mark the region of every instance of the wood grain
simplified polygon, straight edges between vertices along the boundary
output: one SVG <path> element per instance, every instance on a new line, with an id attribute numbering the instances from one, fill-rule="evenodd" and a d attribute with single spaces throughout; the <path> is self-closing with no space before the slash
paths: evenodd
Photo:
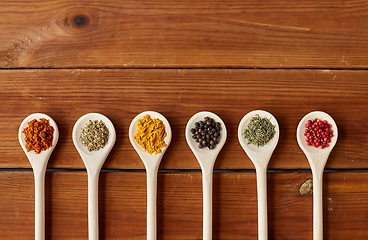
<path id="1" fill-rule="evenodd" d="M 100 177 L 99 194 L 100 239 L 145 239 L 146 193 L 145 173 L 111 172 L 103 172 Z M 202 239 L 202 206 L 201 173 L 191 173 L 160 173 L 158 177 L 158 200 L 157 204 L 158 216 L 158 239 L 179 239 L 183 240 Z M 368 223 L 368 173 L 348 173 L 341 172 L 337 173 L 326 173 L 324 177 L 324 239 L 368 239 L 368 231 L 366 227 Z M 255 184 L 255 173 L 215 173 L 213 193 L 213 239 L 257 239 L 257 200 Z M 87 172 L 58 172 L 48 171 L 46 175 L 46 239 L 87 239 Z M 287 239 L 306 240 L 312 238 L 312 193 L 304 196 L 299 195 L 299 186 L 307 179 L 311 177 L 311 173 L 270 173 L 268 177 L 269 239 Z M 32 239 L 34 232 L 34 198 L 33 175 L 31 171 L 12 172 L 2 171 L 0 175 L 0 213 L 0 225 L 1 239 Z"/>
<path id="2" fill-rule="evenodd" d="M 58 124 L 60 133 L 59 141 L 48 164 L 48 168 L 75 168 L 84 169 L 83 163 L 72 142 L 71 134 L 73 126 L 79 117 L 90 112 L 99 112 L 110 118 L 114 124 L 117 132 L 117 141 L 104 166 L 110 169 L 144 169 L 143 164 L 128 140 L 128 129 L 131 121 L 140 112 L 151 110 L 161 112 L 172 125 L 173 139 L 161 163 L 161 169 L 199 169 L 199 165 L 186 143 L 184 132 L 185 126 L 190 117 L 197 112 L 206 110 L 218 114 L 226 124 L 228 135 L 226 143 L 219 155 L 215 165 L 215 169 L 253 169 L 253 165 L 238 143 L 237 132 L 238 125 L 242 117 L 252 110 L 261 109 L 271 112 L 280 124 L 280 140 L 269 165 L 270 169 L 309 169 L 308 163 L 296 141 L 296 130 L 298 123 L 303 116 L 311 111 L 320 110 L 327 112 L 335 119 L 339 129 L 339 139 L 329 158 L 327 169 L 368 169 L 368 138 L 367 111 L 368 95 L 367 73 L 363 71 L 289 70 L 108 70 L 6 70 L 0 71 L 0 101 L 1 111 L 0 134 L 1 168 L 31 168 L 19 144 L 17 137 L 18 128 L 24 118 L 33 112 L 43 112 L 52 117 Z"/>
<path id="3" fill-rule="evenodd" d="M 368 28 L 367 1 L 339 1 L 333 0 L 311 1 L 234 1 L 214 0 L 192 1 L 162 0 L 148 1 L 54 0 L 49 1 L 13 0 L 0 2 L 0 240 L 28 240 L 34 238 L 34 185 L 29 163 L 18 142 L 18 128 L 23 119 L 33 112 L 47 113 L 57 122 L 60 133 L 59 141 L 51 157 L 46 175 L 46 240 L 79 240 L 88 238 L 87 223 L 87 175 L 82 161 L 73 145 L 71 136 L 73 125 L 85 113 L 96 112 L 104 114 L 113 122 L 117 132 L 116 143 L 103 167 L 99 183 L 99 219 L 101 240 L 125 239 L 146 240 L 146 177 L 143 164 L 127 138 L 130 121 L 142 111 L 152 110 L 162 113 L 171 124 L 173 139 L 161 163 L 158 178 L 157 212 L 158 240 L 198 240 L 202 238 L 202 198 L 201 175 L 197 161 L 185 141 L 185 125 L 192 115 L 200 111 L 210 111 L 219 115 L 226 124 L 228 138 L 216 161 L 213 187 L 213 240 L 257 239 L 257 199 L 254 167 L 238 143 L 237 130 L 241 118 L 250 111 L 260 109 L 268 111 L 277 118 L 280 128 L 280 140 L 269 165 L 268 180 L 268 212 L 269 240 L 295 239 L 300 240 L 312 239 L 312 192 L 300 195 L 299 188 L 305 181 L 311 179 L 308 162 L 296 142 L 296 126 L 304 115 L 315 110 L 325 111 L 335 119 L 339 130 L 339 139 L 328 160 L 324 177 L 324 239 L 343 240 L 368 239 L 368 71 Z"/>
<path id="4" fill-rule="evenodd" d="M 174 68 L 326 68 L 349 69 L 368 69 L 367 24 L 368 18 L 366 12 L 367 1 L 338 1 L 334 0 L 312 1 L 226 1 L 222 0 L 184 1 L 161 0 L 155 1 L 122 1 L 82 0 L 77 2 L 69 0 L 53 1 L 14 0 L 0 2 L 0 68 Z"/>

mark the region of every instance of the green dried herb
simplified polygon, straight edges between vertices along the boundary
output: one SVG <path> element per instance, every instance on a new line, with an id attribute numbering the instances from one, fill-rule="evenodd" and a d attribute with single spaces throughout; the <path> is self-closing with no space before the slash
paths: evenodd
<path id="1" fill-rule="evenodd" d="M 86 124 L 85 128 L 83 128 L 80 135 L 80 139 L 83 145 L 90 151 L 97 151 L 102 148 L 107 144 L 109 136 L 109 130 L 106 126 L 104 122 L 101 120 L 94 120 L 96 121 L 89 120 L 88 124 Z"/>
<path id="2" fill-rule="evenodd" d="M 248 144 L 253 144 L 257 146 L 258 147 L 266 145 L 274 136 L 276 132 L 275 130 L 275 126 L 271 123 L 269 119 L 260 117 L 258 114 L 254 117 L 253 116 L 250 122 L 249 121 L 248 128 L 244 130 L 246 131 L 244 133 L 246 139 L 248 139 Z"/>

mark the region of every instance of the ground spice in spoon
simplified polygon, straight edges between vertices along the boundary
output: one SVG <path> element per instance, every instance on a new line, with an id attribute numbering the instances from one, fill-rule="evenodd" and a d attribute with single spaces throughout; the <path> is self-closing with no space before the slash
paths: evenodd
<path id="1" fill-rule="evenodd" d="M 145 115 L 143 118 L 138 120 L 138 130 L 134 138 L 139 145 L 146 151 L 151 154 L 153 153 L 158 154 L 162 152 L 161 148 L 163 148 L 167 146 L 164 140 L 167 135 L 163 121 L 157 118 L 152 120 L 149 115 Z"/>
<path id="2" fill-rule="evenodd" d="M 49 120 L 42 118 L 39 121 L 35 119 L 27 123 L 28 127 L 23 130 L 23 132 L 25 135 L 25 146 L 27 150 L 27 152 L 34 150 L 36 154 L 38 154 L 42 151 L 46 150 L 52 146 L 54 129 L 49 123 Z"/>

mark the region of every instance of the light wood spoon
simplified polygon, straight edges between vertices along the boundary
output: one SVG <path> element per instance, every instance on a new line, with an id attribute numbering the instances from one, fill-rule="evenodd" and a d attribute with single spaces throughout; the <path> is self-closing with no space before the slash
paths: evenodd
<path id="1" fill-rule="evenodd" d="M 172 133 L 170 125 L 166 118 L 158 112 L 151 111 L 147 111 L 139 114 L 133 119 L 130 125 L 129 132 L 129 138 L 132 145 L 140 157 L 144 164 L 146 169 L 147 179 L 147 240 L 155 240 L 157 237 L 157 219 L 156 214 L 157 208 L 156 204 L 157 198 L 157 179 L 158 169 L 162 158 L 164 154 L 169 146 L 172 137 Z M 153 119 L 157 118 L 163 121 L 163 123 L 165 126 L 165 131 L 167 135 L 164 140 L 167 146 L 161 149 L 162 152 L 159 154 L 150 154 L 141 147 L 136 141 L 134 137 L 138 129 L 137 124 L 139 119 L 143 119 L 144 115 L 149 115 Z"/>
<path id="2" fill-rule="evenodd" d="M 200 165 L 202 173 L 203 197 L 203 240 L 212 240 L 212 192 L 213 170 L 216 159 L 220 151 L 224 145 L 226 141 L 227 136 L 227 132 L 226 127 L 223 121 L 215 114 L 211 112 L 199 112 L 191 117 L 186 126 L 185 134 L 187 143 L 197 159 Z M 210 150 L 205 148 L 199 149 L 198 144 L 192 137 L 191 129 L 195 127 L 195 122 L 204 121 L 204 117 L 209 117 L 213 119 L 221 124 L 220 138 L 219 143 L 214 147 L 216 148 Z"/>
<path id="3" fill-rule="evenodd" d="M 309 162 L 312 171 L 313 181 L 313 240 L 323 240 L 323 198 L 322 185 L 323 173 L 325 165 L 328 159 L 330 153 L 335 145 L 337 141 L 338 135 L 338 131 L 337 126 L 334 120 L 326 113 L 320 111 L 316 111 L 310 113 L 303 117 L 299 124 L 297 128 L 297 141 L 300 147 L 306 156 Z M 308 122 L 308 120 L 313 120 L 316 118 L 323 120 L 327 120 L 328 123 L 332 125 L 330 129 L 333 131 L 333 136 L 330 140 L 329 146 L 322 149 L 311 146 L 307 146 L 304 134 L 305 130 L 305 126 Z"/>
<path id="4" fill-rule="evenodd" d="M 30 162 L 33 169 L 34 174 L 35 190 L 35 240 L 44 240 L 45 238 L 45 179 L 45 175 L 48 161 L 51 155 L 51 154 L 57 143 L 59 138 L 59 133 L 58 128 L 56 122 L 52 118 L 45 114 L 40 113 L 36 113 L 30 115 L 24 119 L 20 126 L 18 136 L 20 144 Z M 37 154 L 33 151 L 27 152 L 25 145 L 25 136 L 23 130 L 28 127 L 27 123 L 34 119 L 38 120 L 42 118 L 49 120 L 49 123 L 54 129 L 52 146 L 48 149 Z"/>
<path id="5" fill-rule="evenodd" d="M 238 128 L 238 139 L 240 144 L 244 150 L 255 166 L 257 178 L 257 186 L 258 208 L 258 240 L 264 240 L 268 239 L 267 207 L 267 167 L 270 160 L 273 152 L 278 142 L 279 138 L 279 126 L 277 121 L 275 117 L 271 114 L 265 111 L 261 110 L 255 110 L 245 115 L 241 121 Z M 244 132 L 248 125 L 252 117 L 254 117 L 258 114 L 261 118 L 268 118 L 275 127 L 276 132 L 274 137 L 265 145 L 261 147 L 256 147 L 258 146 L 252 144 L 248 144 L 248 140 L 244 137 Z"/>
<path id="6" fill-rule="evenodd" d="M 98 209 L 98 183 L 100 171 L 108 155 L 113 147 L 115 143 L 116 138 L 116 134 L 114 126 L 110 120 L 106 117 L 98 113 L 90 113 L 85 115 L 78 119 L 74 126 L 72 136 L 73 142 L 83 161 L 85 165 L 87 171 L 88 177 L 88 224 L 89 240 L 98 240 L 99 238 Z M 97 151 L 89 151 L 82 143 L 80 139 L 80 134 L 82 130 L 90 120 L 102 120 L 105 124 L 109 131 L 109 136 L 107 144 L 101 149 Z"/>

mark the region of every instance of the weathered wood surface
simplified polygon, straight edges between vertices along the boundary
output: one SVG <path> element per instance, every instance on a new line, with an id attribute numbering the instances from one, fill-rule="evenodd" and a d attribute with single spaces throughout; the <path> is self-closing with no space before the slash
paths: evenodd
<path id="1" fill-rule="evenodd" d="M 108 67 L 113 68 L 194 68 L 208 67 L 231 68 L 315 68 L 368 69 L 368 38 L 367 27 L 368 17 L 366 10 L 367 1 L 338 1 L 334 0 L 314 1 L 225 1 L 221 0 L 185 1 L 160 0 L 156 1 L 88 1 L 84 0 L 76 2 L 71 0 L 53 1 L 14 0 L 0 2 L 1 25 L 0 30 L 0 68 L 83 68 L 87 67 L 98 68 Z"/>
<path id="2" fill-rule="evenodd" d="M 100 230 L 100 239 L 145 239 L 146 193 L 145 173 L 113 172 L 103 172 L 100 177 L 99 206 Z M 368 239 L 368 173 L 350 173 L 324 173 L 324 239 Z M 202 206 L 201 173 L 159 173 L 158 178 L 158 239 L 178 239 L 183 240 L 202 239 Z M 213 239 L 257 239 L 257 200 L 255 184 L 255 173 L 215 173 L 213 192 Z M 87 239 L 87 172 L 46 172 L 46 239 Z M 268 173 L 269 239 L 290 239 L 303 240 L 312 239 L 312 193 L 300 197 L 299 187 L 303 182 L 311 177 L 311 173 Z M 31 171 L 13 172 L 2 171 L 0 175 L 0 225 L 1 239 L 32 239 L 34 232 L 34 198 L 33 175 Z"/>
<path id="3" fill-rule="evenodd" d="M 0 95 L 1 115 L 0 130 L 1 168 L 30 168 L 28 161 L 19 145 L 17 133 L 20 124 L 25 117 L 34 112 L 43 112 L 52 117 L 58 124 L 60 133 L 59 141 L 49 163 L 48 168 L 75 168 L 84 169 L 83 163 L 72 142 L 71 134 L 73 126 L 79 117 L 90 112 L 100 112 L 112 120 L 117 132 L 117 141 L 103 168 L 113 169 L 144 169 L 143 164 L 131 145 L 128 136 L 128 128 L 134 117 L 141 112 L 151 110 L 161 112 L 169 121 L 173 131 L 173 138 L 161 164 L 161 169 L 199 169 L 199 165 L 185 140 L 185 126 L 190 117 L 197 112 L 207 110 L 215 113 L 221 117 L 225 123 L 228 131 L 228 137 L 225 145 L 217 159 L 215 169 L 253 169 L 253 165 L 238 143 L 237 132 L 238 125 L 243 116 L 252 110 L 261 109 L 271 112 L 276 118 L 280 126 L 280 140 L 269 165 L 270 169 L 309 169 L 309 165 L 296 140 L 296 128 L 301 118 L 310 111 L 321 110 L 327 112 L 335 119 L 339 130 L 338 141 L 330 156 L 327 167 L 333 169 L 368 169 L 368 127 L 367 116 L 368 92 L 367 73 L 363 71 L 291 70 L 119 70 L 4 70 L 0 72 Z"/>
<path id="4" fill-rule="evenodd" d="M 237 130 L 241 118 L 251 110 L 261 109 L 271 112 L 277 119 L 280 126 L 280 140 L 269 165 L 268 184 L 269 240 L 312 239 L 312 193 L 300 197 L 299 187 L 304 181 L 311 178 L 308 162 L 296 142 L 296 126 L 304 115 L 315 110 L 325 111 L 335 119 L 339 130 L 339 138 L 326 166 L 330 170 L 324 174 L 324 239 L 368 239 L 368 71 L 367 1 L 245 1 L 134 1 L 73 1 L 69 0 L 53 1 L 0 1 L 0 158 L 0 239 L 12 240 L 16 239 L 27 240 L 34 238 L 34 185 L 29 163 L 18 142 L 18 128 L 23 119 L 31 113 L 40 112 L 48 114 L 57 122 L 60 132 L 59 142 L 51 157 L 46 175 L 46 239 L 87 239 L 87 175 L 82 161 L 73 145 L 71 135 L 73 126 L 79 117 L 89 112 L 99 112 L 111 119 L 117 131 L 117 141 L 106 162 L 99 183 L 100 239 L 146 239 L 146 177 L 143 164 L 127 138 L 130 121 L 142 111 L 151 110 L 161 112 L 169 121 L 173 131 L 172 142 L 162 161 L 158 178 L 158 240 L 197 240 L 202 238 L 202 208 L 201 175 L 197 161 L 185 141 L 185 125 L 193 114 L 205 110 L 217 113 L 224 121 L 228 131 L 228 139 L 216 162 L 214 178 L 213 207 L 213 240 L 257 239 L 257 199 L 254 167 L 238 143 Z"/>

